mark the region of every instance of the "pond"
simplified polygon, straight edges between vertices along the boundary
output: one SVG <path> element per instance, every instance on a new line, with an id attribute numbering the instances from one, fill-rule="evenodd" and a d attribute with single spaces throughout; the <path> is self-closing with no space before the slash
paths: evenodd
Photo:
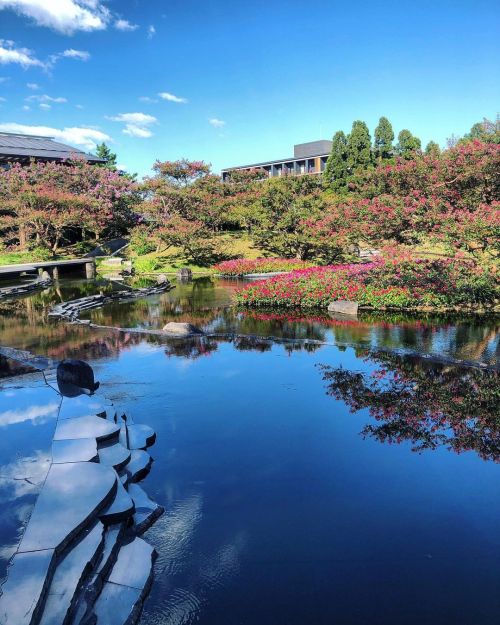
<path id="1" fill-rule="evenodd" d="M 439 318 L 396 315 L 361 316 L 359 321 L 347 321 L 322 314 L 306 315 L 240 311 L 230 307 L 231 294 L 239 283 L 202 278 L 162 295 L 92 311 L 88 317 L 105 328 L 97 329 L 49 321 L 46 313 L 54 302 L 103 289 L 103 283 L 61 281 L 58 288 L 0 305 L 0 343 L 56 358 L 77 357 L 90 362 L 102 387 L 97 391 L 157 432 L 153 467 L 143 487 L 167 511 L 144 536 L 158 551 L 153 588 L 142 613 L 141 624 L 261 625 L 319 623 L 406 625 L 421 624 L 490 625 L 500 619 L 500 423 L 498 419 L 498 318 Z M 36 498 L 37 475 L 48 460 L 56 406 L 52 391 L 35 375 L 3 359 L 0 397 L 0 578 Z M 217 336 L 180 341 L 111 328 L 159 329 L 170 320 L 188 321 Z M 14 482 L 20 462 L 31 465 L 32 481 Z M 466 367 L 461 361 L 482 362 L 489 368 Z"/>

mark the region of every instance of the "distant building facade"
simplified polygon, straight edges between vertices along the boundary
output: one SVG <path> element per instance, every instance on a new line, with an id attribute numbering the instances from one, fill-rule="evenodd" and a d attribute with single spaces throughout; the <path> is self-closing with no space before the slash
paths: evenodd
<path id="1" fill-rule="evenodd" d="M 294 145 L 294 157 L 258 163 L 227 168 L 222 170 L 221 174 L 223 180 L 227 180 L 232 171 L 251 170 L 262 170 L 267 173 L 268 177 L 276 177 L 288 175 L 321 174 L 325 169 L 327 160 L 331 150 L 332 142 L 327 139 Z"/>
<path id="2" fill-rule="evenodd" d="M 51 138 L 33 135 L 20 134 L 0 132 L 0 168 L 6 169 L 12 164 L 17 162 L 23 164 L 27 164 L 32 160 L 45 162 L 50 161 L 63 162 L 69 159 L 73 156 L 84 157 L 89 163 L 104 163 L 106 161 L 98 157 L 68 145 L 57 142 Z"/>

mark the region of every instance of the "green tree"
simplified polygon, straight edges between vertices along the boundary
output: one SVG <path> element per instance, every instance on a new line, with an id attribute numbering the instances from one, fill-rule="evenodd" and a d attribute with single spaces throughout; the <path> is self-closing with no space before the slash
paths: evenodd
<path id="1" fill-rule="evenodd" d="M 432 156 L 436 158 L 440 156 L 441 152 L 440 146 L 435 142 L 433 141 L 429 141 L 425 149 L 425 153 L 430 156 Z"/>
<path id="2" fill-rule="evenodd" d="M 334 189 L 339 190 L 345 187 L 349 172 L 347 163 L 348 151 L 347 137 L 343 131 L 337 131 L 333 137 L 331 153 L 328 158 L 324 174 L 324 178 Z"/>
<path id="3" fill-rule="evenodd" d="M 353 122 L 352 129 L 347 140 L 347 162 L 350 172 L 353 173 L 359 168 L 365 168 L 372 164 L 371 139 L 369 130 L 365 122 L 357 120 Z"/>
<path id="4" fill-rule="evenodd" d="M 106 162 L 101 165 L 113 171 L 117 171 L 117 155 L 111 151 L 109 147 L 103 142 L 97 146 L 96 151 L 96 155 L 100 158 L 105 160 Z"/>
<path id="5" fill-rule="evenodd" d="M 482 122 L 475 123 L 472 127 L 469 133 L 466 134 L 463 139 L 464 141 L 479 140 L 485 143 L 491 143 L 500 144 L 500 117 L 497 113 L 496 119 L 494 121 L 484 118 Z"/>
<path id="6" fill-rule="evenodd" d="M 417 152 L 421 150 L 421 140 L 413 135 L 409 130 L 403 128 L 398 135 L 398 143 L 396 147 L 396 153 L 400 156 L 407 159 L 412 159 Z"/>
<path id="7" fill-rule="evenodd" d="M 375 156 L 379 162 L 384 159 L 389 159 L 392 155 L 393 148 L 394 132 L 391 124 L 386 117 L 381 117 L 374 133 L 374 148 Z"/>

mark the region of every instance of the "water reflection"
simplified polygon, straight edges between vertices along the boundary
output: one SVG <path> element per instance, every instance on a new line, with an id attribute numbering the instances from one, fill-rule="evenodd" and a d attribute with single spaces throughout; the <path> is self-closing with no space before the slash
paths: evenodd
<path id="1" fill-rule="evenodd" d="M 474 450 L 484 460 L 500 461 L 500 424 L 498 410 L 500 403 L 499 372 L 494 370 L 483 370 L 471 367 L 446 366 L 418 358 L 385 353 L 373 353 L 366 360 L 376 367 L 371 374 L 346 369 L 342 367 L 320 366 L 324 380 L 327 384 L 327 394 L 346 403 L 353 412 L 368 409 L 375 422 L 366 424 L 362 430 L 362 435 L 386 443 L 399 443 L 409 440 L 413 450 L 419 452 L 444 446 L 458 453 Z"/>

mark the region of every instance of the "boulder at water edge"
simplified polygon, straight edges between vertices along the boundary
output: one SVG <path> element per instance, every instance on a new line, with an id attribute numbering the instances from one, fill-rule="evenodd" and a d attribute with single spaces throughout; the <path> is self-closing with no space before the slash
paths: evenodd
<path id="1" fill-rule="evenodd" d="M 328 307 L 328 312 L 338 313 L 346 315 L 357 316 L 359 306 L 358 302 L 346 300 L 336 300 L 338 301 L 331 302 Z"/>
<path id="2" fill-rule="evenodd" d="M 169 322 L 163 327 L 163 331 L 166 333 L 179 336 L 186 336 L 196 334 L 204 334 L 201 330 L 195 326 L 189 323 L 179 322 Z"/>

